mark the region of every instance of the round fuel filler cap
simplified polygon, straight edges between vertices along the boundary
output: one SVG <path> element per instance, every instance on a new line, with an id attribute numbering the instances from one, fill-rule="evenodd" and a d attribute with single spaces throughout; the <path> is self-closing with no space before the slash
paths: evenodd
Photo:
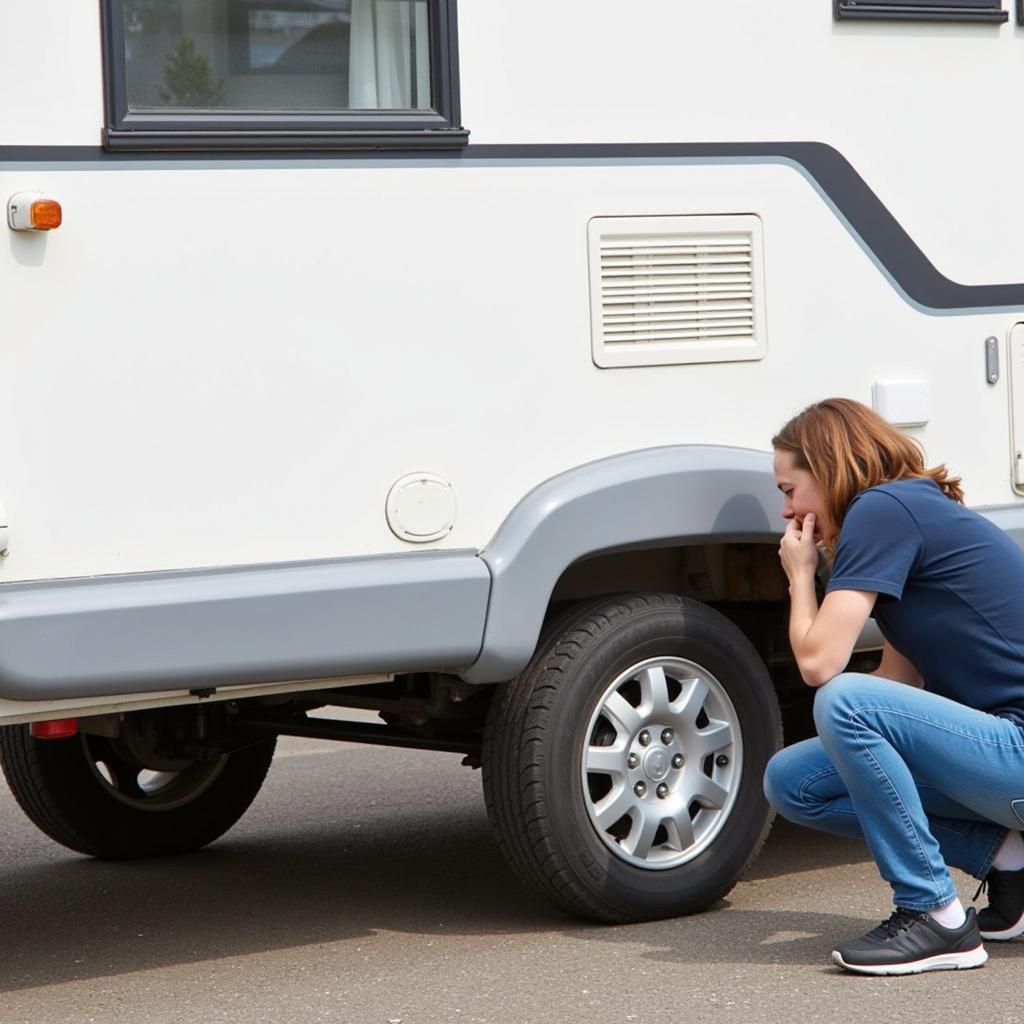
<path id="1" fill-rule="evenodd" d="M 415 543 L 421 543 L 437 540 L 445 536 L 452 530 L 456 515 L 456 502 L 454 490 L 448 481 L 434 473 L 420 472 L 406 475 L 394 483 L 388 495 L 386 510 L 388 524 L 393 533 L 400 539 Z"/>

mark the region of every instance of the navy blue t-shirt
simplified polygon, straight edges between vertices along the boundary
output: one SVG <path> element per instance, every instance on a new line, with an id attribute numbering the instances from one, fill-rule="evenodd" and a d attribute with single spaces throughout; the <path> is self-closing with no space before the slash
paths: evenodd
<path id="1" fill-rule="evenodd" d="M 827 590 L 877 591 L 878 595 L 873 615 L 885 639 L 916 667 L 927 689 L 968 706 L 1012 719 L 1024 726 L 1024 553 L 1002 530 L 977 513 L 949 499 L 931 479 L 921 478 L 893 482 L 864 490 L 850 503 L 840 534 Z"/>

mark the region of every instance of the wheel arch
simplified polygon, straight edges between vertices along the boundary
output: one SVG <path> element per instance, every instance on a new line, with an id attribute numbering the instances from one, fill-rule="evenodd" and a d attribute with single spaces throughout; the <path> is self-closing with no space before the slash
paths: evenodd
<path id="1" fill-rule="evenodd" d="M 480 656 L 460 674 L 471 683 L 501 682 L 520 672 L 533 654 L 550 601 L 568 570 L 589 559 L 633 549 L 681 547 L 726 543 L 775 544 L 780 533 L 779 501 L 769 452 L 719 446 L 688 445 L 654 448 L 620 454 L 580 466 L 553 477 L 526 495 L 507 517 L 481 556 L 491 575 L 491 589 Z"/>

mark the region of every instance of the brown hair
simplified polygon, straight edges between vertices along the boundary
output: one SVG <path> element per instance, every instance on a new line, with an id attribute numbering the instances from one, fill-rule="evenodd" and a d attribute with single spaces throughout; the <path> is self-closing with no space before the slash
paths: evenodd
<path id="1" fill-rule="evenodd" d="M 951 477 L 944 465 L 929 469 L 925 468 L 923 451 L 918 443 L 891 425 L 873 410 L 855 401 L 842 398 L 829 398 L 809 406 L 786 423 L 771 442 L 774 449 L 793 453 L 795 466 L 810 472 L 824 492 L 826 509 L 837 536 L 850 502 L 864 489 L 897 480 L 920 478 L 932 479 L 950 499 L 963 504 L 963 494 L 959 477 Z M 825 546 L 830 549 L 836 540 L 828 538 Z"/>

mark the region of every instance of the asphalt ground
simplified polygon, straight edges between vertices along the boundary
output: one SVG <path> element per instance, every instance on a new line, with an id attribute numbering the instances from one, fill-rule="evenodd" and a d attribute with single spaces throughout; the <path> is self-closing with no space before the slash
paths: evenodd
<path id="1" fill-rule="evenodd" d="M 186 1024 L 228 1022 L 400 1024 L 589 1024 L 741 1022 L 942 1021 L 1024 1022 L 1024 941 L 989 945 L 990 961 L 983 969 L 887 979 L 845 975 L 830 964 L 832 942 L 861 934 L 888 914 L 887 893 L 860 843 L 818 835 L 779 821 L 749 875 L 713 911 L 687 918 L 613 928 L 572 920 L 524 890 L 501 860 L 486 823 L 478 773 L 462 767 L 453 755 L 285 739 L 263 790 L 246 816 L 226 837 L 196 855 L 145 862 L 105 863 L 80 857 L 53 844 L 25 820 L 5 788 L 0 793 L 0 1023 L 5 1024 Z M 961 894 L 969 898 L 976 885 L 962 877 Z"/>

